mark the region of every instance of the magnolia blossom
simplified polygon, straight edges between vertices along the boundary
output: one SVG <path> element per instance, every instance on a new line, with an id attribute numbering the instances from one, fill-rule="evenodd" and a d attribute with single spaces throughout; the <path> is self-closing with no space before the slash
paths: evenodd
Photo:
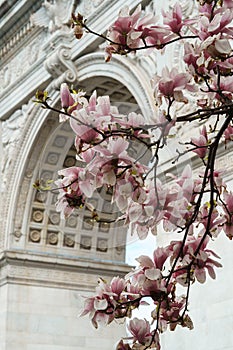
<path id="1" fill-rule="evenodd" d="M 88 172 L 88 170 L 77 167 L 70 167 L 70 168 L 62 170 L 57 173 L 63 177 L 55 182 L 58 187 L 59 191 L 58 199 L 56 205 L 56 209 L 61 212 L 62 216 L 66 218 L 71 215 L 75 208 L 81 208 L 84 206 L 86 197 L 91 197 L 94 191 L 94 186 L 93 178 L 92 174 Z"/>
<path id="2" fill-rule="evenodd" d="M 66 112 L 64 113 L 60 113 L 59 118 L 60 116 L 60 121 L 65 121 L 69 119 L 68 115 L 65 113 L 71 113 L 75 110 L 81 109 L 82 107 L 87 105 L 87 99 L 83 96 L 85 96 L 85 92 L 81 91 L 76 92 L 74 89 L 71 93 L 67 84 L 66 83 L 62 83 L 60 89 L 61 104 L 62 108 L 62 112 Z"/>
<path id="3" fill-rule="evenodd" d="M 217 237 L 221 231 L 222 230 L 222 226 L 225 221 L 221 214 L 219 212 L 215 207 L 210 215 L 209 212 L 209 207 L 210 207 L 209 203 L 205 203 L 200 210 L 199 216 L 200 223 L 205 227 L 199 233 L 203 233 L 207 230 L 209 234 L 213 237 Z"/>
<path id="4" fill-rule="evenodd" d="M 128 43 L 129 37 L 135 32 L 136 26 L 141 14 L 141 6 L 139 5 L 133 13 L 131 16 L 129 13 L 129 9 L 130 8 L 126 7 L 120 11 L 118 19 L 114 23 L 109 30 L 108 35 L 109 38 L 114 42 L 118 44 L 123 47 L 128 44 L 134 47 L 137 42 L 137 40 L 131 43 Z"/>
<path id="5" fill-rule="evenodd" d="M 133 342 L 137 341 L 139 343 L 143 345 L 145 345 L 149 344 L 152 337 L 152 335 L 150 329 L 150 323 L 145 319 L 132 318 L 134 319 L 130 320 L 128 327 L 128 329 L 133 336 Z"/>
<path id="6" fill-rule="evenodd" d="M 178 102 L 188 103 L 187 98 L 183 95 L 183 90 L 187 89 L 189 91 L 195 91 L 195 86 L 191 83 L 192 77 L 187 73 L 178 73 L 178 69 L 174 68 L 170 71 L 166 66 L 162 71 L 162 76 L 155 76 L 153 80 L 154 91 L 155 97 L 159 105 L 162 103 L 162 98 L 165 97 L 171 101 L 173 99 Z"/>
<path id="7" fill-rule="evenodd" d="M 230 124 L 224 132 L 225 141 L 227 142 L 229 141 L 233 141 L 233 126 L 231 125 Z"/>
<path id="8" fill-rule="evenodd" d="M 212 83 L 213 90 L 215 90 L 216 91 L 215 96 L 216 99 L 220 101 L 222 101 L 226 100 L 230 102 L 233 98 L 233 77 L 231 76 L 222 77 L 222 78 L 219 84 L 217 77 L 213 77 L 213 85 Z"/>
<path id="9" fill-rule="evenodd" d="M 106 56 L 106 60 L 109 61 L 114 53 L 124 54 L 131 50 L 137 49 L 138 47 L 143 46 L 147 49 L 154 45 L 159 47 L 167 42 L 173 38 L 174 36 L 169 27 L 165 27 L 158 25 L 154 25 L 158 19 L 151 14 L 143 16 L 142 13 L 140 4 L 133 13 L 131 16 L 129 13 L 129 8 L 125 7 L 122 11 L 120 11 L 118 19 L 114 23 L 108 30 L 107 38 L 110 40 L 110 44 L 105 48 Z M 174 29 L 174 24 L 169 21 L 170 25 Z M 180 20 L 176 18 L 175 21 Z M 178 6 L 177 9 L 178 12 Z M 174 16 L 175 19 L 175 13 Z"/>
<path id="10" fill-rule="evenodd" d="M 195 28 L 195 26 L 191 25 L 190 26 L 191 31 L 199 37 L 202 41 L 206 39 L 208 37 L 220 33 L 223 35 L 229 36 L 233 34 L 233 29 L 228 25 L 232 23 L 233 15 L 231 9 L 226 9 L 222 8 L 222 11 L 220 10 L 214 12 L 214 15 L 212 19 L 212 15 L 211 11 L 209 12 L 205 12 L 204 15 L 200 16 L 200 18 L 197 18 L 195 22 L 198 24 L 198 28 Z"/>
<path id="11" fill-rule="evenodd" d="M 216 275 L 215 272 L 214 267 L 221 267 L 222 265 L 211 257 L 219 258 L 219 256 L 211 250 L 207 249 L 206 248 L 208 241 L 207 237 L 202 243 L 202 238 L 188 237 L 182 251 L 182 257 L 178 266 L 177 271 L 174 275 L 176 279 L 176 281 L 185 286 L 190 282 L 191 274 L 188 278 L 188 274 L 190 273 L 192 268 L 194 276 L 200 283 L 204 283 L 206 279 L 206 270 L 207 270 L 211 278 L 215 279 Z M 182 244 L 182 241 L 175 241 L 171 243 L 172 255 L 172 260 L 174 260 L 178 251 L 179 251 Z M 197 254 L 197 248 L 199 248 L 199 252 Z"/>
<path id="12" fill-rule="evenodd" d="M 195 152 L 200 158 L 204 159 L 207 153 L 208 142 L 208 138 L 206 128 L 204 125 L 203 128 L 201 130 L 199 137 L 195 137 L 191 138 L 191 141 L 194 146 L 196 146 L 196 148 L 191 151 Z"/>
<path id="13" fill-rule="evenodd" d="M 164 331 L 168 328 L 169 325 L 170 330 L 174 331 L 177 326 L 177 325 L 181 325 L 190 329 L 192 329 L 193 325 L 191 320 L 189 316 L 187 315 L 184 317 L 181 316 L 183 311 L 184 310 L 186 301 L 184 297 L 180 297 L 176 300 L 171 299 L 173 298 L 169 298 L 165 300 L 161 303 L 160 310 L 160 326 L 163 332 Z M 157 318 L 156 312 L 152 312 L 152 317 Z"/>
<path id="14" fill-rule="evenodd" d="M 197 82 L 201 82 L 201 76 L 205 74 L 209 73 L 209 69 L 213 69 L 212 68 L 211 64 L 213 63 L 211 59 L 210 60 L 210 55 L 208 51 L 207 50 L 203 50 L 202 44 L 201 44 L 197 42 L 193 43 L 185 42 L 184 47 L 184 62 L 187 64 L 190 74 L 192 74 Z"/>
<path id="15" fill-rule="evenodd" d="M 224 219 L 224 224 L 223 229 L 229 239 L 232 240 L 233 236 L 233 194 L 230 190 L 230 192 L 224 192 L 224 197 L 225 205 L 223 206 L 224 214 L 225 212 Z"/>
<path id="16" fill-rule="evenodd" d="M 177 34 L 180 33 L 181 30 L 184 24 L 182 20 L 182 9 L 179 3 L 176 3 L 173 8 L 172 11 L 166 12 L 162 10 L 162 14 L 164 19 L 164 24 L 169 26 L 172 31 L 173 32 Z"/>
<path id="17" fill-rule="evenodd" d="M 96 294 L 94 297 L 86 298 L 83 313 L 82 311 L 81 316 L 88 314 L 91 319 L 93 325 L 96 329 L 99 326 L 107 325 L 113 321 L 115 317 L 123 317 L 127 315 L 127 309 L 121 308 L 117 309 L 117 301 L 121 300 L 122 303 L 126 298 L 122 296 L 122 293 L 126 287 L 126 281 L 119 277 L 114 277 L 110 283 L 111 284 L 107 284 L 105 280 L 99 279 L 99 283 L 96 289 Z"/>

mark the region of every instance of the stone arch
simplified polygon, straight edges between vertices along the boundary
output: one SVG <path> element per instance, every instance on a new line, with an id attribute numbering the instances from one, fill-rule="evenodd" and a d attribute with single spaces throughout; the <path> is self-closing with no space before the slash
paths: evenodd
<path id="1" fill-rule="evenodd" d="M 86 55 L 77 59 L 75 63 L 78 69 L 78 82 L 83 83 L 87 79 L 95 77 L 96 75 L 111 78 L 121 82 L 129 91 L 134 98 L 139 107 L 144 115 L 147 116 L 148 112 L 151 113 L 154 108 L 154 103 L 152 94 L 152 90 L 150 86 L 150 77 L 148 77 L 148 73 L 141 67 L 135 64 L 133 60 L 122 56 L 114 56 L 110 62 L 106 63 L 104 60 L 104 54 L 101 52 L 97 52 Z"/>
<path id="2" fill-rule="evenodd" d="M 16 189 L 14 194 L 11 198 L 10 211 L 8 214 L 8 224 L 6 232 L 10 233 L 11 238 L 8 242 L 8 245 L 20 249 L 25 249 L 25 241 L 20 237 L 26 235 L 25 228 L 27 219 L 31 214 L 27 205 L 28 199 L 27 195 L 31 193 L 31 188 L 32 178 L 35 174 L 33 169 L 36 165 L 38 159 L 36 153 L 32 151 L 35 147 L 40 150 L 56 124 L 53 114 L 46 110 L 35 107 L 30 113 L 25 127 L 21 145 L 14 169 L 14 176 L 11 182 L 11 188 Z M 109 64 L 105 64 L 103 53 L 94 53 L 82 57 L 76 60 L 75 64 L 78 68 L 78 84 L 85 88 L 85 83 L 90 79 L 97 83 L 102 79 L 112 80 L 118 83 L 120 87 L 118 92 L 124 88 L 128 91 L 131 97 L 135 99 L 146 118 L 153 108 L 153 101 L 147 79 L 143 74 L 143 70 L 138 67 L 134 66 L 132 62 L 122 57 L 116 58 Z M 59 91 L 52 91 L 52 81 L 47 89 L 55 106 L 59 98 Z"/>

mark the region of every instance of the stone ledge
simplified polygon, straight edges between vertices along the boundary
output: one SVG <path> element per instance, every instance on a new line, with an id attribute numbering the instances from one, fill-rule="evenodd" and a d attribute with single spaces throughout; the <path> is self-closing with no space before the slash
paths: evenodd
<path id="1" fill-rule="evenodd" d="M 35 255 L 30 253 L 15 251 L 6 251 L 1 254 L 0 261 L 0 286 L 6 284 L 40 285 L 46 287 L 51 287 L 89 291 L 93 290 L 97 284 L 98 277 L 109 279 L 116 275 L 122 276 L 128 272 L 132 268 L 128 265 L 123 263 L 116 264 L 109 261 L 91 260 L 79 258 L 67 259 L 56 257 L 50 257 L 40 254 Z"/>

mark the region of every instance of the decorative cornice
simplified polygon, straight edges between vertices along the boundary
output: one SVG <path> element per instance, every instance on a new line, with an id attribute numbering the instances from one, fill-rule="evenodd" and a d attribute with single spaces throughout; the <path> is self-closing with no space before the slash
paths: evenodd
<path id="1" fill-rule="evenodd" d="M 1 47 L 0 48 L 0 59 L 3 59 L 4 55 L 5 56 L 20 43 L 22 39 L 23 39 L 28 35 L 29 35 L 32 30 L 33 27 L 31 23 L 29 21 L 23 25 L 6 43 L 6 44 Z"/>
<path id="2" fill-rule="evenodd" d="M 94 289 L 97 283 L 98 276 L 109 279 L 115 275 L 123 276 L 124 274 L 128 273 L 131 268 L 128 264 L 115 264 L 110 261 L 93 261 L 86 259 L 66 259 L 57 257 L 47 256 L 40 254 L 32 254 L 19 251 L 7 251 L 2 253 L 0 259 L 0 285 L 8 283 L 30 285 L 38 285 L 43 286 L 90 291 Z"/>
<path id="3" fill-rule="evenodd" d="M 0 17 L 1 18 L 0 27 L 0 58 L 6 55 L 10 51 L 17 46 L 20 41 L 31 32 L 33 26 L 30 22 L 29 18 L 31 13 L 35 11 L 40 7 L 43 0 L 34 1 L 20 0 L 16 1 L 12 0 L 2 6 L 0 9 L 3 13 Z"/>

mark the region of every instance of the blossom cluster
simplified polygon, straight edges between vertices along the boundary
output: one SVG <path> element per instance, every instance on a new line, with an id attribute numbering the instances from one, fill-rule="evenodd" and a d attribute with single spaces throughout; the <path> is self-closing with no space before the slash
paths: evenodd
<path id="1" fill-rule="evenodd" d="M 140 266 L 124 278 L 116 277 L 109 283 L 100 278 L 95 296 L 86 299 L 82 315 L 89 315 L 94 327 L 106 325 L 120 318 L 129 318 L 128 329 L 131 338 L 121 340 L 116 349 L 133 349 L 138 346 L 160 349 L 159 335 L 167 329 L 174 330 L 178 325 L 192 329 L 193 324 L 187 312 L 188 296 L 176 294 L 176 285 L 179 284 L 188 290 L 193 282 L 205 283 L 207 274 L 212 278 L 216 277 L 215 268 L 221 267 L 216 252 L 207 248 L 209 237 L 217 237 L 222 230 L 231 240 L 233 236 L 233 194 L 228 189 L 222 178 L 222 172 L 215 170 L 213 174 L 200 172 L 199 176 L 195 177 L 190 166 L 186 166 L 179 177 L 173 177 L 173 181 L 164 184 L 160 180 L 148 175 L 151 169 L 128 154 L 130 143 L 135 140 L 142 143 L 144 147 L 153 149 L 160 141 L 162 146 L 175 123 L 159 117 L 152 129 L 146 126 L 142 115 L 132 112 L 127 115 L 120 114 L 117 108 L 111 105 L 108 96 L 97 97 L 95 91 L 89 99 L 85 98 L 83 93 L 70 92 L 67 85 L 63 84 L 61 88 L 62 109 L 71 110 L 69 121 L 76 136 L 75 143 L 79 159 L 83 160 L 85 167 L 72 167 L 59 171 L 60 179 L 56 182 L 59 189 L 57 208 L 64 217 L 68 217 L 75 208 L 80 208 L 86 205 L 96 189 L 105 187 L 111 188 L 112 200 L 122 214 L 121 218 L 130 225 L 132 231 L 137 233 L 140 239 L 145 239 L 149 231 L 155 234 L 160 221 L 165 231 L 184 230 L 186 239 L 177 241 L 171 241 L 169 246 L 155 249 L 152 260 L 149 256 L 140 256 L 137 260 Z M 192 152 L 205 162 L 214 141 L 210 140 L 206 127 L 204 125 L 197 136 L 192 138 L 190 144 Z M 153 320 L 152 324 L 147 320 L 133 317 L 133 310 L 145 304 L 144 298 L 150 298 L 154 306 L 151 316 Z M 214 190 L 223 200 L 217 205 L 206 201 L 201 197 L 205 189 L 206 194 Z M 230 123 L 222 134 L 222 140 L 230 142 L 231 127 Z M 98 220 L 100 214 L 93 209 L 93 219 Z M 156 137 L 151 133 L 155 128 L 158 132 Z M 155 321 L 156 327 L 152 326 Z"/>
<path id="2" fill-rule="evenodd" d="M 143 125 L 144 121 L 142 115 L 132 112 L 125 116 L 119 113 L 118 109 L 110 104 L 108 96 L 98 97 L 93 93 L 89 100 L 82 96 L 80 101 L 80 93 L 76 94 L 70 92 L 67 85 L 63 84 L 61 88 L 61 99 L 63 108 L 71 109 L 70 125 L 76 135 L 75 144 L 79 158 L 83 161 L 86 167 L 73 167 L 59 171 L 60 179 L 56 182 L 59 189 L 57 208 L 64 217 L 68 217 L 76 208 L 83 207 L 87 199 L 92 197 L 95 190 L 103 187 L 110 188 L 112 193 L 112 200 L 117 206 L 122 215 L 121 219 L 130 225 L 133 232 L 137 232 L 138 236 L 142 239 L 147 237 L 148 232 L 156 233 L 156 229 L 159 223 L 163 221 L 163 228 L 167 231 L 185 227 L 186 223 L 193 214 L 198 197 L 202 187 L 201 175 L 195 179 L 190 166 L 186 166 L 179 178 L 175 178 L 172 183 L 163 183 L 158 179 L 154 180 L 153 176 L 148 176 L 150 168 L 129 155 L 130 142 L 137 141 L 142 143 L 145 148 L 153 148 L 155 144 L 159 143 L 164 135 L 164 126 L 170 133 L 169 124 L 173 127 L 173 122 L 161 123 L 161 118 L 152 127 L 160 130 L 155 141 L 151 142 L 152 137 L 150 129 Z M 211 143 L 208 138 L 205 125 L 201 130 L 200 135 L 191 139 L 192 150 L 203 160 L 206 156 Z M 221 179 L 221 173 L 215 171 L 214 178 L 215 191 L 227 193 L 226 188 Z M 216 220 L 218 229 L 226 227 L 225 221 L 230 222 L 225 215 L 225 220 L 220 210 L 215 209 Z M 204 225 L 204 218 L 208 216 L 208 206 L 204 203 L 199 209 L 198 221 Z M 205 186 L 207 190 L 210 180 L 208 176 Z M 189 228 L 189 234 L 193 233 L 193 223 Z M 208 229 L 213 231 L 209 223 Z M 225 134 L 230 126 L 225 130 Z"/>
<path id="3" fill-rule="evenodd" d="M 158 248 L 154 251 L 152 260 L 149 256 L 143 255 L 137 258 L 139 266 L 123 278 L 115 277 L 108 283 L 100 278 L 95 296 L 86 299 L 83 311 L 81 317 L 88 314 L 95 328 L 109 324 L 115 319 L 130 317 L 131 319 L 128 325 L 129 337 L 120 341 L 118 345 L 117 349 L 131 349 L 130 344 L 133 344 L 132 350 L 136 344 L 142 346 L 160 349 L 159 334 L 165 331 L 168 327 L 173 331 L 178 325 L 192 329 L 193 325 L 190 317 L 187 312 L 187 301 L 184 295 L 176 296 L 176 284 L 180 284 L 185 287 L 189 287 L 195 279 L 201 283 L 205 282 L 206 270 L 212 278 L 216 278 L 214 268 L 222 265 L 214 259 L 219 257 L 212 251 L 206 248 L 208 239 L 203 242 L 199 239 L 195 239 L 191 236 L 182 248 L 183 254 L 175 271 L 171 271 L 171 265 L 182 245 L 182 241 L 173 241 L 167 246 L 162 248 Z M 147 303 L 149 298 L 152 306 L 151 318 L 157 322 L 157 326 L 153 327 L 148 320 L 133 317 L 133 310 Z M 197 254 L 195 251 L 200 243 L 200 248 Z"/>

